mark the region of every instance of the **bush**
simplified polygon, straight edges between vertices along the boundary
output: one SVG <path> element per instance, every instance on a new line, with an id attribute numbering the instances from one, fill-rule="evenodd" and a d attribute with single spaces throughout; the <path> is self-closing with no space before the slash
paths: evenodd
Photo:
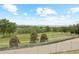
<path id="1" fill-rule="evenodd" d="M 40 42 L 44 42 L 48 41 L 48 38 L 46 34 L 42 34 L 40 40 Z"/>
<path id="2" fill-rule="evenodd" d="M 38 41 L 38 36 L 37 32 L 32 32 L 31 35 L 30 39 L 30 43 L 36 43 L 37 39 Z"/>

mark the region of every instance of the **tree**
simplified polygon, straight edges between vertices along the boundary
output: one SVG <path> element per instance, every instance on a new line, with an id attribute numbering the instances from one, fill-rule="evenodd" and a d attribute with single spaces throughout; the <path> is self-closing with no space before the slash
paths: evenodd
<path id="1" fill-rule="evenodd" d="M 7 28 L 7 25 L 9 21 L 5 19 L 1 19 L 0 22 L 0 31 L 4 36 L 5 34 L 7 31 L 6 32 Z"/>
<path id="2" fill-rule="evenodd" d="M 3 35 L 4 36 L 9 33 L 10 35 L 10 33 L 14 33 L 16 29 L 16 24 L 12 22 L 8 22 L 10 21 L 6 19 L 1 19 L 0 22 L 0 31 Z"/>
<path id="3" fill-rule="evenodd" d="M 45 28 L 46 32 L 52 31 L 51 30 L 49 26 L 46 26 L 46 30 Z"/>
<path id="4" fill-rule="evenodd" d="M 17 24 L 10 22 L 7 24 L 8 28 L 6 29 L 7 33 L 9 33 L 10 34 L 15 32 L 16 30 L 16 25 Z"/>
<path id="5" fill-rule="evenodd" d="M 79 34 L 79 22 L 77 25 L 76 23 L 75 29 L 75 33 L 78 34 Z"/>
<path id="6" fill-rule="evenodd" d="M 79 34 L 79 24 L 74 25 L 70 26 L 70 32 L 75 34 Z"/>

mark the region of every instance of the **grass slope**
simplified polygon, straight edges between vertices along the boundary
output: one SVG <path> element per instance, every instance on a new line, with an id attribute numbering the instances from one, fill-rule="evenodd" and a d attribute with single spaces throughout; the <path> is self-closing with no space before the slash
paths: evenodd
<path id="1" fill-rule="evenodd" d="M 72 36 L 70 33 L 57 32 L 46 32 L 47 36 L 48 34 L 49 41 L 53 41 L 51 42 L 63 40 L 66 38 L 68 38 Z M 30 34 L 19 34 L 17 35 L 21 42 L 20 46 L 24 46 L 28 44 L 29 44 L 30 36 Z M 9 47 L 9 43 L 8 45 L 10 38 L 10 37 L 1 38 L 1 34 L 0 36 L 0 48 L 5 48 Z M 39 37 L 40 39 L 40 35 L 43 33 L 39 33 Z"/>

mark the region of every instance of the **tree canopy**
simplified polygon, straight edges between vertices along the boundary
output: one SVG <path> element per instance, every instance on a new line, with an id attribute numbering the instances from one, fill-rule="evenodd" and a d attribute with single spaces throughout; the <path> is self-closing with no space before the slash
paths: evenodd
<path id="1" fill-rule="evenodd" d="M 16 23 L 10 22 L 9 20 L 5 19 L 0 19 L 0 31 L 3 35 L 13 33 L 16 31 Z"/>

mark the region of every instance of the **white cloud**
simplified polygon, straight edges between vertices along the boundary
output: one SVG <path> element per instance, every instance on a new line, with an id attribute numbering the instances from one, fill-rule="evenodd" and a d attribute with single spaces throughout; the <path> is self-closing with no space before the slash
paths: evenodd
<path id="1" fill-rule="evenodd" d="M 3 8 L 12 13 L 15 15 L 19 15 L 17 13 L 18 8 L 14 5 L 9 4 L 5 4 L 4 3 Z"/>
<path id="2" fill-rule="evenodd" d="M 72 17 L 72 15 L 66 15 L 67 19 L 68 18 Z"/>
<path id="3" fill-rule="evenodd" d="M 57 21 L 61 21 L 66 20 L 67 22 L 70 17 L 71 19 L 70 15 L 60 15 L 58 16 L 50 16 L 43 18 L 43 21 L 52 21 L 50 22 Z"/>
<path id="4" fill-rule="evenodd" d="M 39 25 L 48 25 L 53 26 L 51 25 L 56 25 L 60 26 L 61 24 L 61 26 L 75 24 L 73 23 L 77 23 L 77 19 L 73 20 L 75 19 L 72 20 L 69 15 L 61 15 L 59 16 L 49 16 L 44 18 L 40 18 L 35 22 Z"/>
<path id="5" fill-rule="evenodd" d="M 58 13 L 52 9 L 48 8 L 37 8 L 36 11 L 38 15 L 42 16 L 46 16 L 52 14 L 56 15 Z"/>
<path id="6" fill-rule="evenodd" d="M 76 8 L 70 8 L 68 12 L 69 13 L 75 13 L 79 12 L 79 7 L 74 7 Z"/>
<path id="7" fill-rule="evenodd" d="M 17 13 L 12 13 L 15 15 L 20 15 Z"/>
<path id="8" fill-rule="evenodd" d="M 25 16 L 27 16 L 27 13 L 24 13 Z"/>
<path id="9" fill-rule="evenodd" d="M 32 16 L 28 17 L 20 17 L 20 16 L 17 18 L 14 17 L 14 19 L 10 21 L 12 21 L 15 22 L 20 25 L 47 25 L 52 26 L 56 25 L 61 26 L 73 24 L 77 24 L 75 23 L 79 22 L 79 20 L 78 19 L 70 18 L 69 15 L 62 15 L 58 16 L 54 16 L 42 17 L 37 18 L 39 17 L 35 18 L 37 17 L 30 17 Z"/>

